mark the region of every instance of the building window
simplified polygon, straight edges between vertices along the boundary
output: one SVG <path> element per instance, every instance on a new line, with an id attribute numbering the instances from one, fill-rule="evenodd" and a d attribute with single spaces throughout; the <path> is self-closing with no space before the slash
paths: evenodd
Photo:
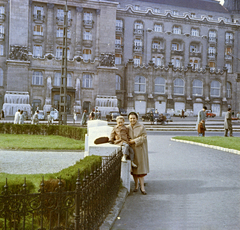
<path id="1" fill-rule="evenodd" d="M 190 52 L 198 52 L 198 46 L 196 45 L 190 45 Z"/>
<path id="2" fill-rule="evenodd" d="M 120 36 L 116 36 L 115 41 L 115 45 L 121 45 L 122 43 L 122 38 Z"/>
<path id="3" fill-rule="evenodd" d="M 134 65 L 141 65 L 142 63 L 142 57 L 140 56 L 134 56 Z"/>
<path id="4" fill-rule="evenodd" d="M 57 12 L 57 19 L 60 21 L 64 21 L 64 10 L 62 9 L 58 9 Z M 71 18 L 71 12 L 69 9 L 68 14 L 68 20 L 72 19 Z"/>
<path id="5" fill-rule="evenodd" d="M 155 80 L 155 90 L 154 88 L 155 93 L 157 93 L 164 94 L 165 92 L 165 79 L 161 77 L 157 77 Z"/>
<path id="6" fill-rule="evenodd" d="M 91 49 L 84 49 L 83 52 L 83 59 L 86 60 L 91 60 Z"/>
<path id="7" fill-rule="evenodd" d="M 135 39 L 134 42 L 135 47 L 142 47 L 142 40 L 140 39 Z"/>
<path id="8" fill-rule="evenodd" d="M 160 49 L 160 41 L 153 41 L 152 46 L 153 49 Z"/>
<path id="9" fill-rule="evenodd" d="M 157 32 L 162 32 L 162 25 L 160 24 L 155 24 L 154 27 L 154 31 Z"/>
<path id="10" fill-rule="evenodd" d="M 116 75 L 116 90 L 121 90 L 121 77 L 118 75 Z"/>
<path id="11" fill-rule="evenodd" d="M 3 56 L 4 54 L 4 45 L 0 45 L 0 56 Z"/>
<path id="12" fill-rule="evenodd" d="M 191 18 L 196 18 L 196 14 L 195 13 L 191 13 Z"/>
<path id="13" fill-rule="evenodd" d="M 33 56 L 36 57 L 42 57 L 42 46 L 40 45 L 34 45 L 33 48 Z"/>
<path id="14" fill-rule="evenodd" d="M 135 22 L 134 27 L 136 29 L 143 29 L 143 23 L 141 22 Z"/>
<path id="15" fill-rule="evenodd" d="M 5 14 L 5 7 L 4 6 L 0 6 L 0 15 Z"/>
<path id="16" fill-rule="evenodd" d="M 179 51 L 180 50 L 180 46 L 179 43 L 172 43 L 172 50 L 175 51 Z"/>
<path id="17" fill-rule="evenodd" d="M 216 42 L 216 31 L 212 30 L 210 30 L 209 33 L 209 42 Z"/>
<path id="18" fill-rule="evenodd" d="M 91 31 L 87 30 L 85 32 L 84 30 L 83 36 L 83 40 L 92 40 L 92 35 Z"/>
<path id="19" fill-rule="evenodd" d="M 208 19 L 211 20 L 213 19 L 213 16 L 212 15 L 208 15 Z"/>
<path id="20" fill-rule="evenodd" d="M 172 60 L 171 60 L 173 65 L 178 68 L 182 67 L 181 66 L 181 60 L 178 58 L 172 58 Z"/>
<path id="21" fill-rule="evenodd" d="M 72 76 L 69 72 L 67 75 L 67 87 L 72 87 Z"/>
<path id="22" fill-rule="evenodd" d="M 174 16 L 175 14 L 175 16 L 179 15 L 179 12 L 177 10 L 173 10 L 172 12 Z"/>
<path id="23" fill-rule="evenodd" d="M 181 27 L 179 26 L 173 26 L 173 34 L 181 34 Z"/>
<path id="24" fill-rule="evenodd" d="M 121 64 L 122 60 L 122 55 L 120 54 L 115 54 L 115 64 L 118 65 L 116 64 Z"/>
<path id="25" fill-rule="evenodd" d="M 135 10 L 140 10 L 141 9 L 139 5 L 135 5 Z"/>
<path id="26" fill-rule="evenodd" d="M 231 83 L 229 82 L 227 82 L 227 98 L 231 98 L 232 96 Z"/>
<path id="27" fill-rule="evenodd" d="M 227 32 L 225 35 L 225 42 L 228 44 L 233 44 L 233 33 Z"/>
<path id="28" fill-rule="evenodd" d="M 43 33 L 43 27 L 40 25 L 36 25 L 35 24 L 34 29 L 33 35 L 41 35 L 42 37 Z"/>
<path id="29" fill-rule="evenodd" d="M 118 31 L 122 32 L 123 26 L 123 21 L 118 19 L 116 21 L 116 31 Z"/>
<path id="30" fill-rule="evenodd" d="M 83 76 L 82 87 L 85 88 L 92 88 L 92 76 L 89 74 L 84 74 Z"/>
<path id="31" fill-rule="evenodd" d="M 191 36 L 199 36 L 199 29 L 193 28 L 191 30 Z"/>
<path id="32" fill-rule="evenodd" d="M 62 59 L 63 47 L 57 47 L 56 52 L 56 58 L 58 59 Z M 67 59 L 71 58 L 70 57 L 70 51 L 68 47 L 67 49 Z"/>
<path id="33" fill-rule="evenodd" d="M 211 83 L 211 87 L 210 94 L 212 97 L 220 97 L 220 91 L 221 87 L 220 82 L 216 81 L 212 81 Z"/>
<path id="34" fill-rule="evenodd" d="M 157 57 L 153 56 L 152 59 L 153 63 L 157 66 L 162 66 L 163 62 L 162 64 L 162 58 L 161 57 Z"/>
<path id="35" fill-rule="evenodd" d="M 208 64 L 210 68 L 210 70 L 213 70 L 211 71 L 215 70 L 215 62 L 209 62 L 209 64 Z"/>
<path id="36" fill-rule="evenodd" d="M 230 63 L 226 63 L 225 66 L 228 70 L 227 72 L 230 73 L 232 73 L 232 64 Z"/>
<path id="37" fill-rule="evenodd" d="M 54 86 L 60 86 L 61 82 L 61 73 L 60 72 L 56 72 L 54 78 Z"/>
<path id="38" fill-rule="evenodd" d="M 203 94 L 203 82 L 200 80 L 194 80 L 193 82 L 193 86 L 192 90 L 193 90 L 192 94 L 195 96 L 202 96 Z"/>
<path id="39" fill-rule="evenodd" d="M 160 13 L 161 12 L 159 8 L 154 8 L 154 13 Z"/>
<path id="40" fill-rule="evenodd" d="M 39 20 L 42 20 L 43 12 L 43 7 L 35 6 L 34 7 L 34 17 Z"/>
<path id="41" fill-rule="evenodd" d="M 57 37 L 63 37 L 63 28 L 59 27 L 57 30 L 56 38 Z M 67 30 L 67 38 L 71 38 L 71 35 L 70 30 Z"/>
<path id="42" fill-rule="evenodd" d="M 87 21 L 92 21 L 93 19 L 92 13 L 90 12 L 84 12 L 84 20 Z"/>
<path id="43" fill-rule="evenodd" d="M 33 72 L 32 80 L 32 84 L 35 85 L 43 85 L 43 76 L 42 72 L 36 71 Z"/>
<path id="44" fill-rule="evenodd" d="M 177 95 L 184 95 L 184 81 L 181 79 L 178 78 L 174 80 L 174 94 Z"/>
<path id="45" fill-rule="evenodd" d="M 215 58 L 216 52 L 216 48 L 214 47 L 209 47 L 208 50 L 208 56 L 214 58 Z"/>
<path id="46" fill-rule="evenodd" d="M 3 71 L 0 67 L 0 86 L 3 86 Z"/>
<path id="47" fill-rule="evenodd" d="M 134 92 L 137 93 L 145 93 L 146 91 L 146 81 L 145 77 L 141 76 L 136 76 L 135 79 Z"/>

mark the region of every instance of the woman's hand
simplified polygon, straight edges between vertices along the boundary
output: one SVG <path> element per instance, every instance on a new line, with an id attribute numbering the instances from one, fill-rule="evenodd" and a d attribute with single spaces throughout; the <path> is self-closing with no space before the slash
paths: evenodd
<path id="1" fill-rule="evenodd" d="M 130 140 L 129 143 L 130 144 L 135 144 L 135 141 L 134 140 Z"/>

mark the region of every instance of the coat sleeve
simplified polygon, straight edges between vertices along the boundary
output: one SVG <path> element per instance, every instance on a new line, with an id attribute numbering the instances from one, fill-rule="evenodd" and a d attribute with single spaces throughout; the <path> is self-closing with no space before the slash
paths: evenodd
<path id="1" fill-rule="evenodd" d="M 113 130 L 111 132 L 109 141 L 114 142 L 115 138 L 115 129 L 113 127 Z"/>
<path id="2" fill-rule="evenodd" d="M 147 141 L 147 135 L 145 127 L 142 127 L 142 129 L 140 135 L 136 138 L 134 139 L 135 143 L 135 145 L 136 147 L 141 145 L 145 142 Z"/>

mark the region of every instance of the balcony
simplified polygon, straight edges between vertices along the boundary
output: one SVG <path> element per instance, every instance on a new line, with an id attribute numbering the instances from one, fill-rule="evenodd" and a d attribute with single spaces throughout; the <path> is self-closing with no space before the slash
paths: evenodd
<path id="1" fill-rule="evenodd" d="M 37 43 L 42 43 L 44 40 L 44 36 L 41 34 L 33 34 L 33 41 Z"/>
<path id="2" fill-rule="evenodd" d="M 56 37 L 56 43 L 60 45 L 64 44 L 63 43 L 63 37 Z M 71 43 L 71 38 L 67 37 L 67 45 L 70 45 Z"/>
<path id="3" fill-rule="evenodd" d="M 121 35 L 123 34 L 123 27 L 116 26 L 116 34 Z"/>
<path id="4" fill-rule="evenodd" d="M 143 29 L 134 29 L 134 35 L 138 35 L 142 36 L 143 34 Z"/>
<path id="5" fill-rule="evenodd" d="M 33 21 L 38 24 L 40 24 L 44 23 L 45 17 L 46 16 L 42 15 L 34 14 L 33 17 Z"/>
<path id="6" fill-rule="evenodd" d="M 225 54 L 225 60 L 232 60 L 232 56 L 227 54 Z"/>
<path id="7" fill-rule="evenodd" d="M 141 46 L 134 46 L 133 51 L 136 53 L 142 53 L 143 49 L 143 47 Z"/>
<path id="8" fill-rule="evenodd" d="M 209 37 L 208 39 L 209 43 L 217 43 L 217 38 L 215 37 Z"/>
<path id="9" fill-rule="evenodd" d="M 182 56 L 184 55 L 184 51 L 182 50 L 171 50 L 171 54 L 173 55 L 177 55 Z"/>
<path id="10" fill-rule="evenodd" d="M 226 43 L 224 44 L 231 45 L 234 43 L 234 39 L 226 39 L 225 42 Z"/>
<path id="11" fill-rule="evenodd" d="M 202 55 L 201 52 L 193 51 L 191 52 L 190 53 L 190 57 L 196 57 L 201 58 Z"/>
<path id="12" fill-rule="evenodd" d="M 0 33 L 0 41 L 4 41 L 5 38 L 5 34 L 4 33 Z"/>
<path id="13" fill-rule="evenodd" d="M 159 48 L 153 47 L 152 49 L 152 53 L 163 54 L 165 53 L 165 50 L 163 48 L 157 47 Z"/>
<path id="14" fill-rule="evenodd" d="M 56 17 L 56 22 L 58 26 L 63 26 L 64 24 L 64 17 Z M 72 19 L 68 18 L 68 27 L 70 27 L 72 23 Z"/>
<path id="15" fill-rule="evenodd" d="M 83 20 L 83 24 L 84 28 L 88 29 L 92 29 L 93 27 L 93 25 L 94 21 L 92 20 Z"/>
<path id="16" fill-rule="evenodd" d="M 4 14 L 0 14 L 0 23 L 3 23 L 5 21 L 6 15 Z"/>
<path id="17" fill-rule="evenodd" d="M 124 47 L 120 44 L 115 44 L 115 52 L 120 53 L 122 53 L 122 47 Z"/>
<path id="18" fill-rule="evenodd" d="M 217 55 L 217 53 L 211 52 L 212 53 L 208 53 L 208 58 L 211 59 L 215 59 Z"/>
<path id="19" fill-rule="evenodd" d="M 91 47 L 92 45 L 92 40 L 83 40 L 82 43 L 83 41 L 83 46 L 86 47 Z"/>

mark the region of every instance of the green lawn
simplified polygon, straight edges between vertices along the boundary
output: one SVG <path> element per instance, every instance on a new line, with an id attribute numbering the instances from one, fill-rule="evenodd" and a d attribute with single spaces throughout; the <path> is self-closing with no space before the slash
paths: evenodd
<path id="1" fill-rule="evenodd" d="M 39 135 L 16 134 L 15 134 L 0 134 L 0 149 L 17 150 L 30 150 L 34 149 L 43 150 L 41 149 L 48 150 L 84 150 L 85 145 L 83 141 L 68 138 L 60 136 L 52 135 L 47 136 Z"/>
<path id="2" fill-rule="evenodd" d="M 175 136 L 177 137 L 173 137 L 173 139 L 185 140 L 190 141 L 202 143 L 210 145 L 218 146 L 222 147 L 227 148 L 238 150 L 240 151 L 240 137 L 225 137 L 213 136 L 209 137 L 183 136 Z"/>

